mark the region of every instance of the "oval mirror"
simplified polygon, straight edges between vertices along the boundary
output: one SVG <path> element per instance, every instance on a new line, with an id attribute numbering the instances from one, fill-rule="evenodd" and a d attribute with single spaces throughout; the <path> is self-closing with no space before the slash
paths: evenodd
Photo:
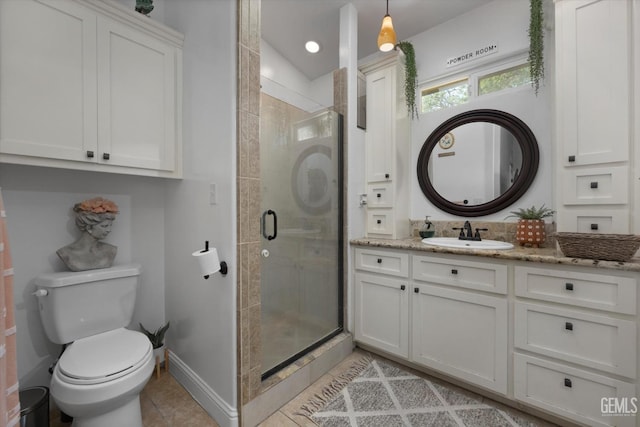
<path id="1" fill-rule="evenodd" d="M 523 195 L 532 183 L 537 171 L 539 159 L 539 152 L 537 142 L 533 133 L 527 125 L 515 116 L 499 110 L 481 109 L 462 113 L 449 119 L 437 127 L 429 136 L 423 145 L 418 157 L 417 168 L 418 181 L 422 191 L 433 204 L 444 211 L 455 215 L 469 217 L 487 215 L 507 208 Z"/>

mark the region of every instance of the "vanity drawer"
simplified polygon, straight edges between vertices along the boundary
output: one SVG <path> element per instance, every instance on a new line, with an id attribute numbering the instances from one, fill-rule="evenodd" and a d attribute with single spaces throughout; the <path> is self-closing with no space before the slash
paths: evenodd
<path id="1" fill-rule="evenodd" d="M 356 269 L 406 278 L 409 276 L 409 260 L 408 253 L 382 251 L 370 249 L 355 248 L 355 263 Z"/>
<path id="2" fill-rule="evenodd" d="M 558 270 L 531 267 L 515 266 L 515 292 L 517 296 L 525 297 L 577 306 L 627 314 L 636 314 L 636 294 L 637 282 L 634 278 Z"/>
<path id="3" fill-rule="evenodd" d="M 413 255 L 413 279 L 418 281 L 449 285 L 464 288 L 480 290 L 494 293 L 507 294 L 507 266 L 505 265 L 482 262 L 434 257 L 436 256 L 419 256 Z"/>
<path id="4" fill-rule="evenodd" d="M 564 185 L 564 193 L 563 204 L 568 205 L 593 204 L 624 204 L 628 203 L 628 166 L 614 166 L 616 167 L 582 169 L 576 170 L 567 170 L 563 179 Z"/>
<path id="5" fill-rule="evenodd" d="M 629 230 L 629 216 L 626 209 L 607 208 L 606 210 L 599 210 L 595 208 L 587 210 L 575 209 L 568 209 L 558 213 L 558 222 L 564 224 L 563 229 L 567 231 L 586 233 L 619 234 L 628 234 Z"/>
<path id="6" fill-rule="evenodd" d="M 515 347 L 548 356 L 632 378 L 636 378 L 636 326 L 635 322 L 584 313 L 579 311 L 541 305 L 515 302 Z"/>
<path id="7" fill-rule="evenodd" d="M 393 207 L 393 192 L 391 183 L 376 183 L 374 184 L 369 184 L 367 187 L 367 203 L 370 208 L 383 208 L 381 207 L 389 208 Z"/>
<path id="8" fill-rule="evenodd" d="M 514 357 L 514 396 L 518 400 L 590 426 L 607 426 L 630 427 L 635 426 L 636 416 L 610 416 L 602 414 L 601 399 L 606 398 L 617 398 L 619 402 L 626 400 L 630 409 L 634 407 L 629 401 L 636 396 L 635 385 L 560 364 L 516 353 Z"/>
<path id="9" fill-rule="evenodd" d="M 367 209 L 367 234 L 389 235 L 393 235 L 393 211 L 390 209 Z"/>

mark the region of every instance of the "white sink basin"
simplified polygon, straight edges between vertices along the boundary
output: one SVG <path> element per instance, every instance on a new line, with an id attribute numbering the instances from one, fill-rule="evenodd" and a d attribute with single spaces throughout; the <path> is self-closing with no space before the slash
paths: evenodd
<path id="1" fill-rule="evenodd" d="M 426 238 L 421 241 L 425 244 L 439 247 L 484 250 L 504 250 L 514 248 L 513 244 L 506 242 L 491 240 L 472 241 L 466 240 L 460 240 L 456 237 L 434 237 L 432 238 Z"/>

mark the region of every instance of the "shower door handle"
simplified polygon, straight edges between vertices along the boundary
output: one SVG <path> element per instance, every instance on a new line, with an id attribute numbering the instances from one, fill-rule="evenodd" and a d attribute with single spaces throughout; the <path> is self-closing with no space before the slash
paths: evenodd
<path id="1" fill-rule="evenodd" d="M 263 237 L 270 241 L 271 240 L 275 239 L 277 236 L 277 217 L 276 212 L 270 209 L 262 213 L 262 220 L 261 225 L 262 233 Z M 273 217 L 273 226 L 274 228 L 273 235 L 267 235 L 266 230 L 266 216 L 268 215 L 272 215 Z"/>

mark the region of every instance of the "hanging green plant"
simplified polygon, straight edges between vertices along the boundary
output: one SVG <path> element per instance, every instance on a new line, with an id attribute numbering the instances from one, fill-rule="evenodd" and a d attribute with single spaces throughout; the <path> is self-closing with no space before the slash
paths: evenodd
<path id="1" fill-rule="evenodd" d="M 407 41 L 402 41 L 397 44 L 397 47 L 405 54 L 405 79 L 404 86 L 408 115 L 413 119 L 418 117 L 418 112 L 415 98 L 418 79 L 417 76 L 417 69 L 415 59 L 415 53 L 413 45 Z"/>
<path id="2" fill-rule="evenodd" d="M 530 43 L 528 59 L 532 83 L 536 96 L 538 93 L 541 82 L 544 78 L 544 63 L 543 59 L 544 53 L 543 13 L 543 0 L 530 0 L 530 14 L 529 37 Z"/>

